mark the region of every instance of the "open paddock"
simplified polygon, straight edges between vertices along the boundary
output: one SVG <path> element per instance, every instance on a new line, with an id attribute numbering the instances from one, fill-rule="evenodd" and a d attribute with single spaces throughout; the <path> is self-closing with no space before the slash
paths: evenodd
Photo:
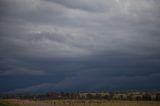
<path id="1" fill-rule="evenodd" d="M 42 101 L 38 100 L 37 101 L 33 100 L 28 100 L 12 99 L 7 99 L 3 100 L 0 100 L 0 106 L 160 106 L 160 101 L 116 101 L 110 100 L 112 101 L 104 100 L 40 100 Z"/>

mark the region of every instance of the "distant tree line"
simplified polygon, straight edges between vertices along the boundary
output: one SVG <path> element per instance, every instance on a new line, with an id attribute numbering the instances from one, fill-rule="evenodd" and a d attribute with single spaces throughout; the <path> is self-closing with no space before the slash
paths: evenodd
<path id="1" fill-rule="evenodd" d="M 2 95 L 1 93 L 0 98 L 3 99 L 15 98 L 18 99 L 27 99 L 38 100 L 43 99 L 43 100 L 47 99 L 45 100 L 52 99 L 97 99 L 98 101 L 98 99 L 102 100 L 100 99 L 113 100 L 146 100 L 150 101 L 148 100 L 160 101 L 160 92 L 141 92 L 135 91 L 137 92 L 94 92 L 90 93 L 82 92 L 75 93 L 61 92 L 51 92 L 44 94 L 4 94 Z"/>

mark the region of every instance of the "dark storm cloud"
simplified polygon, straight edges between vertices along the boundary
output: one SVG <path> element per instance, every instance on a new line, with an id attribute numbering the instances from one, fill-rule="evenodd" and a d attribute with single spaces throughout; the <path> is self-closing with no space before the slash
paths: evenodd
<path id="1" fill-rule="evenodd" d="M 160 42 L 160 29 L 159 31 L 160 23 L 159 18 L 160 0 L 152 0 L 148 1 L 144 0 L 139 1 L 125 0 L 99 0 L 101 1 L 93 0 L 65 0 L 67 1 L 59 0 L 2 0 L 0 3 L 0 13 L 1 11 L 0 20 L 0 77 L 1 85 L 0 92 L 15 92 L 42 91 L 57 90 L 72 91 L 81 90 L 85 91 L 90 90 L 115 90 L 142 89 L 155 90 L 160 89 L 159 83 L 160 79 Z M 11 85 L 8 83 L 14 83 L 18 81 L 19 84 Z M 24 80 L 20 80 L 23 76 Z"/>

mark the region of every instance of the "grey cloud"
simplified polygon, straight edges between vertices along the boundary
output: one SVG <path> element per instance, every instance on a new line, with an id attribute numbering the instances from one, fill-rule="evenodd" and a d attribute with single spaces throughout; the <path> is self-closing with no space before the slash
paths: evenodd
<path id="1" fill-rule="evenodd" d="M 54 84 L 52 83 L 45 83 L 22 89 L 17 89 L 13 91 L 8 92 L 11 93 L 20 93 L 34 91 L 32 92 L 42 91 L 40 92 L 49 91 L 85 91 L 89 91 L 104 90 L 104 89 L 109 91 L 112 90 L 122 90 L 135 89 L 139 90 L 142 89 L 153 90 L 156 86 L 156 88 L 160 86 L 158 86 L 159 74 L 152 75 L 146 76 L 133 76 L 135 77 L 129 76 L 129 77 L 127 76 L 109 77 L 96 75 L 95 74 L 94 79 L 91 73 L 89 75 L 85 73 L 83 76 L 79 76 L 71 77 L 69 78 Z M 127 87 L 125 86 L 128 85 Z M 139 88 L 136 87 L 138 86 Z M 85 85 L 85 89 L 84 87 Z"/>
<path id="2" fill-rule="evenodd" d="M 148 1 L 144 0 L 139 1 L 125 0 L 109 0 L 107 1 L 103 0 L 99 1 L 93 0 L 76 0 L 69 0 L 65 1 L 59 0 L 35 0 L 37 1 L 30 0 L 26 1 L 22 0 L 1 0 L 0 12 L 3 12 L 0 16 L 0 61 L 0 75 L 6 78 L 9 76 L 37 76 L 41 75 L 48 79 L 47 82 L 43 81 L 33 85 L 27 85 L 28 87 L 24 90 L 33 89 L 49 90 L 50 86 L 55 87 L 55 89 L 67 90 L 72 89 L 95 89 L 118 89 L 118 86 L 113 86 L 119 84 L 119 88 L 129 89 L 130 83 L 136 84 L 134 80 L 138 82 L 137 84 L 133 89 L 139 88 L 146 89 L 141 84 L 150 80 L 150 84 L 143 84 L 147 88 L 160 89 L 157 85 L 159 77 L 160 51 L 159 37 L 160 33 L 159 28 L 160 24 L 159 17 L 159 0 L 152 0 Z M 58 80 L 60 81 L 55 83 L 54 80 Z M 19 87 L 17 87 L 15 91 L 18 91 Z M 42 82 L 42 86 L 38 85 Z M 55 77 L 52 81 L 52 77 Z M 104 84 L 100 82 L 106 82 Z M 22 88 L 27 86 L 21 86 Z"/>
<path id="3" fill-rule="evenodd" d="M 100 2 L 96 1 L 88 0 L 89 1 L 84 0 L 80 1 L 76 0 L 78 1 L 70 0 L 65 0 L 67 1 L 59 0 L 44 0 L 47 1 L 60 4 L 68 8 L 73 9 L 78 9 L 83 11 L 94 12 L 103 12 L 109 9 L 110 6 L 109 5 L 110 3 L 114 3 L 110 1 L 112 0 L 108 0 L 106 5 L 103 4 L 106 3 L 104 0 L 98 1 Z"/>

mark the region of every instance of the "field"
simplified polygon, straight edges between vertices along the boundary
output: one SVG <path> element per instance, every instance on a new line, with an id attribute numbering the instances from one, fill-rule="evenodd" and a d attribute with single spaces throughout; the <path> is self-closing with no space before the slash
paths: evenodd
<path id="1" fill-rule="evenodd" d="M 160 102 L 158 101 L 116 101 L 100 100 L 44 100 L 40 101 L 26 100 L 10 99 L 6 99 L 4 100 L 0 100 L 0 106 L 160 106 Z"/>

